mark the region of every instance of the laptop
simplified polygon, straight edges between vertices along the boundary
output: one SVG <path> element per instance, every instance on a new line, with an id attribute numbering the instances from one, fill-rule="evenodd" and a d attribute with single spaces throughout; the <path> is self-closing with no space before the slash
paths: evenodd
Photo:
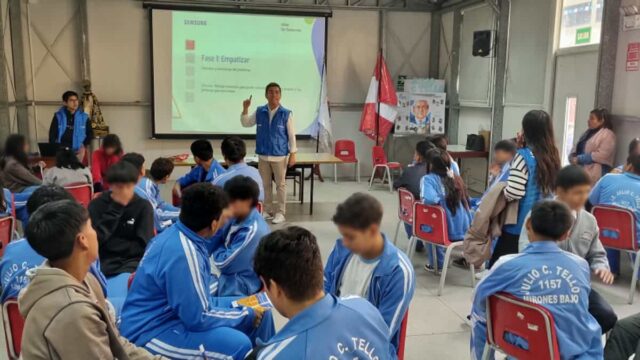
<path id="1" fill-rule="evenodd" d="M 40 155 L 42 157 L 55 157 L 57 152 L 60 147 L 60 144 L 54 143 L 42 142 L 38 144 Z"/>

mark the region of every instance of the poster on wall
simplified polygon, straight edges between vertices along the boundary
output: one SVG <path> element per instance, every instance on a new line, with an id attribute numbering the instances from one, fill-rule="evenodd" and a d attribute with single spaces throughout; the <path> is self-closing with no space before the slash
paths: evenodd
<path id="1" fill-rule="evenodd" d="M 626 65 L 626 71 L 631 72 L 640 71 L 640 42 L 633 42 L 628 44 L 627 52 Z"/>
<path id="2" fill-rule="evenodd" d="M 396 119 L 395 134 L 400 135 L 410 135 L 415 134 L 419 135 L 436 134 L 442 134 L 445 130 L 445 113 L 446 93 L 419 94 L 421 95 L 405 93 L 398 93 L 398 102 L 399 113 Z"/>

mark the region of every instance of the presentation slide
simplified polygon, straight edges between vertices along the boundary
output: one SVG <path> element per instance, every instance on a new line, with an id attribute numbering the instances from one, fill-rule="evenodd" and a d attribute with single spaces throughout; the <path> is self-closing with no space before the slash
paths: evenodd
<path id="1" fill-rule="evenodd" d="M 298 135 L 308 135 L 316 120 L 319 106 L 325 55 L 326 17 L 312 17 L 219 12 L 202 12 L 152 9 L 152 24 L 154 95 L 154 135 L 194 135 L 255 134 L 255 128 L 244 128 L 239 121 L 243 100 L 252 97 L 251 112 L 258 106 L 266 104 L 265 85 L 276 81 L 282 88 L 282 105 L 292 111 Z"/>

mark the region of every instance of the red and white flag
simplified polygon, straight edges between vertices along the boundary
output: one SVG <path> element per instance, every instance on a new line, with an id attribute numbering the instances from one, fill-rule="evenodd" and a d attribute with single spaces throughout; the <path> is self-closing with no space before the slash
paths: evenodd
<path id="1" fill-rule="evenodd" d="M 397 114 L 397 95 L 390 75 L 383 57 L 380 52 L 378 58 L 369 88 L 360 124 L 360 131 L 373 140 L 378 139 L 377 143 L 382 144 L 393 127 Z M 377 113 L 379 108 L 379 114 Z"/>

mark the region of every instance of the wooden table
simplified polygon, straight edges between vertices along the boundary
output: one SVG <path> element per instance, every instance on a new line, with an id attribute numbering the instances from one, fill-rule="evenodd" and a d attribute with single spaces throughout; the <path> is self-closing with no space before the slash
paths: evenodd
<path id="1" fill-rule="evenodd" d="M 489 154 L 488 151 L 483 151 L 467 150 L 464 145 L 448 145 L 447 150 L 452 157 L 459 160 L 465 158 L 483 158 L 488 159 Z"/>
<path id="2" fill-rule="evenodd" d="M 304 182 L 305 169 L 309 169 L 312 174 L 314 166 L 326 164 L 329 165 L 342 163 L 342 160 L 329 153 L 296 153 L 296 163 L 294 168 L 302 170 L 302 178 Z M 310 176 L 310 198 L 309 205 L 310 215 L 313 215 L 314 191 L 314 176 Z M 195 166 L 195 161 L 191 157 L 183 161 L 174 161 L 174 166 L 178 167 L 185 166 L 191 167 Z M 253 156 L 254 157 L 246 157 L 245 160 L 248 164 L 257 166 L 257 157 Z M 220 161 L 220 165 L 226 165 L 224 161 Z M 302 203 L 304 200 L 304 194 L 302 194 Z M 304 187 L 301 187 L 301 192 L 303 192 Z"/>

